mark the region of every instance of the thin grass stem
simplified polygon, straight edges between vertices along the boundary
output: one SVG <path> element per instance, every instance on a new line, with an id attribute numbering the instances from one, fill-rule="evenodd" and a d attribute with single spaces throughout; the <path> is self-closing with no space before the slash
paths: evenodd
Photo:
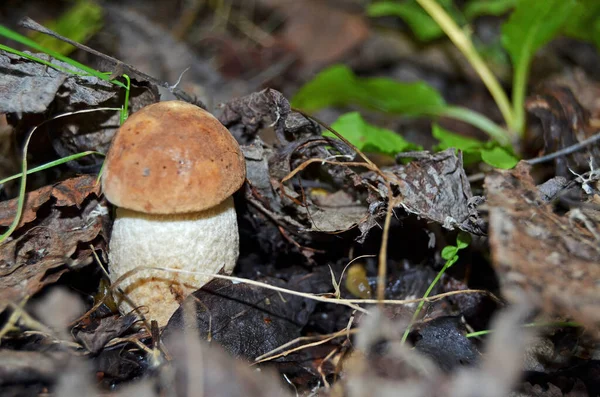
<path id="1" fill-rule="evenodd" d="M 51 168 L 89 155 L 97 155 L 104 156 L 104 154 L 100 152 L 94 151 L 87 151 L 75 154 L 55 160 L 51 162 L 27 170 L 27 175 L 28 175 Z M 20 178 L 23 173 L 19 173 L 1 180 L 0 181 L 0 185 L 4 184 L 10 181 Z"/>

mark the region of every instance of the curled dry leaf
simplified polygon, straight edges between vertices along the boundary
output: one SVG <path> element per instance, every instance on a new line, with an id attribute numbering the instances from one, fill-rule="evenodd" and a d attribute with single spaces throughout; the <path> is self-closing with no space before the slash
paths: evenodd
<path id="1" fill-rule="evenodd" d="M 361 234 L 357 241 L 363 242 L 369 232 L 385 214 L 388 196 L 385 182 L 382 176 L 368 170 L 355 160 L 356 153 L 344 143 L 336 139 L 322 137 L 318 127 L 304 116 L 291 110 L 288 102 L 278 91 L 268 89 L 232 101 L 225 105 L 220 121 L 229 128 L 239 141 L 247 144 L 241 147 L 247 160 L 248 178 L 246 197 L 266 223 L 273 222 L 299 237 L 301 232 L 341 233 L 357 226 Z M 398 165 L 383 170 L 398 189 L 394 191 L 395 203 L 410 213 L 441 224 L 448 229 L 456 228 L 480 235 L 485 233 L 484 223 L 479 219 L 476 207 L 483 199 L 472 195 L 462 163 L 462 157 L 450 149 L 433 155 L 426 152 L 415 153 L 416 159 L 407 165 Z M 269 128 L 275 133 L 272 144 L 265 143 L 261 138 Z M 311 239 L 305 235 L 300 238 Z"/>
<path id="2" fill-rule="evenodd" d="M 421 157 L 405 166 L 397 166 L 391 170 L 400 180 L 399 188 L 402 198 L 401 206 L 408 212 L 440 224 L 450 230 L 457 228 L 475 234 L 480 235 L 484 233 L 484 226 L 477 213 L 476 206 L 483 201 L 482 198 L 472 196 L 471 189 L 463 167 L 462 154 L 457 155 L 455 149 L 449 149 L 432 155 Z"/>
<path id="3" fill-rule="evenodd" d="M 120 336 L 132 326 L 137 320 L 136 314 L 130 313 L 123 316 L 115 316 L 105 317 L 100 319 L 96 318 L 92 319 L 90 324 L 80 324 L 74 332 L 75 339 L 79 342 L 91 353 L 99 353 L 109 341 Z"/>
<path id="4" fill-rule="evenodd" d="M 560 86 L 548 86 L 541 90 L 535 95 L 528 99 L 526 106 L 528 111 L 539 118 L 543 127 L 544 150 L 547 155 L 581 142 L 595 134 L 597 129 L 590 126 L 589 113 L 577 100 L 572 91 L 568 88 Z M 581 171 L 589 167 L 590 158 L 595 158 L 597 162 L 600 157 L 600 146 L 596 143 L 568 155 L 555 158 L 556 175 L 566 177 L 570 176 L 569 168 Z"/>
<path id="5" fill-rule="evenodd" d="M 489 233 L 492 258 L 504 292 L 510 299 L 515 288 L 522 288 L 537 305 L 550 315 L 565 318 L 572 318 L 586 326 L 588 331 L 597 336 L 600 335 L 600 285 L 598 281 L 600 277 L 600 251 L 597 240 L 584 228 L 570 223 L 568 219 L 553 213 L 552 208 L 542 200 L 530 175 L 528 166 L 521 162 L 516 169 L 508 171 L 494 171 L 486 177 L 485 184 L 489 205 Z"/>
<path id="6" fill-rule="evenodd" d="M 0 245 L 0 302 L 11 301 L 16 302 L 39 291 L 43 286 L 53 283 L 72 266 L 91 263 L 91 244 L 95 250 L 105 248 L 105 236 L 107 236 L 108 212 L 105 200 L 99 197 L 99 188 L 94 175 L 84 175 L 33 191 L 27 194 L 22 218 L 17 229 L 10 238 Z M 13 221 L 16 205 L 16 199 L 0 203 L 0 226 L 6 228 Z"/>
<path id="7" fill-rule="evenodd" d="M 267 89 L 231 101 L 224 105 L 220 120 L 242 144 L 241 148 L 246 160 L 248 182 L 245 186 L 245 195 L 249 205 L 250 219 L 256 232 L 252 235 L 259 240 L 260 246 L 276 246 L 275 252 L 284 252 L 291 243 L 310 259 L 313 252 L 301 246 L 310 243 L 312 237 L 302 231 L 316 231 L 324 233 L 336 233 L 354 227 L 369 215 L 366 205 L 354 202 L 348 206 L 348 200 L 353 200 L 354 191 L 343 185 L 347 167 L 325 168 L 335 178 L 332 182 L 323 183 L 315 180 L 314 174 L 304 175 L 292 186 L 281 186 L 281 181 L 294 167 L 311 158 L 326 158 L 332 155 L 325 147 L 330 146 L 336 149 L 335 154 L 344 151 L 339 142 L 321 137 L 317 124 L 299 113 L 291 111 L 289 103 L 281 93 L 271 89 Z M 329 194 L 346 196 L 345 201 L 326 199 L 318 203 L 310 195 L 312 188 L 321 187 Z"/>

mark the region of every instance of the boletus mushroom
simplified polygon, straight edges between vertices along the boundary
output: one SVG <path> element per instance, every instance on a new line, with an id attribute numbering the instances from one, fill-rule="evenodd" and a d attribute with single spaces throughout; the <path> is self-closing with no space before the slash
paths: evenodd
<path id="1" fill-rule="evenodd" d="M 196 106 L 180 101 L 167 101 L 150 105 L 133 114 L 119 129 L 114 138 L 106 159 L 102 179 L 102 188 L 107 199 L 117 207 L 109 248 L 109 272 L 113 282 L 127 272 L 140 266 L 178 269 L 208 273 L 232 273 L 239 253 L 239 237 L 232 195 L 245 181 L 245 161 L 238 144 L 226 128 L 211 114 Z M 161 326 L 166 324 L 171 315 L 188 295 L 211 279 L 203 275 L 168 272 L 147 269 L 136 273 L 126 279 L 119 285 L 136 305 L 148 307 L 148 318 L 157 320 Z M 129 311 L 133 309 L 125 300 L 119 300 L 121 311 Z"/>

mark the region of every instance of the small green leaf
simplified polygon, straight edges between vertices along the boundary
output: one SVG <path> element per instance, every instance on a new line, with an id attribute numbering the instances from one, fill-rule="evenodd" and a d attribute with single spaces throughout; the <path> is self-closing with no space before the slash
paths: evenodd
<path id="1" fill-rule="evenodd" d="M 432 135 L 440 142 L 436 149 L 437 150 L 444 150 L 452 147 L 466 152 L 467 151 L 479 150 L 484 146 L 484 142 L 478 140 L 473 138 L 466 137 L 456 133 L 447 130 L 434 123 L 432 126 Z"/>
<path id="2" fill-rule="evenodd" d="M 518 0 L 471 0 L 465 5 L 464 12 L 465 16 L 469 21 L 480 16 L 501 16 L 505 14 L 515 6 Z"/>
<path id="3" fill-rule="evenodd" d="M 466 232 L 462 231 L 460 231 L 457 236 L 457 248 L 458 250 L 466 248 L 471 243 L 472 239 L 470 234 Z"/>
<path id="4" fill-rule="evenodd" d="M 553 38 L 567 19 L 576 4 L 575 0 L 518 0 L 514 11 L 507 22 L 502 26 L 502 42 L 509 54 L 515 68 L 524 63 L 528 63 L 537 51 L 540 48 Z"/>
<path id="5" fill-rule="evenodd" d="M 390 113 L 416 115 L 446 106 L 444 100 L 436 90 L 424 82 L 408 83 L 403 83 L 387 78 L 359 78 L 348 67 L 341 65 L 335 65 L 320 72 L 317 76 L 302 87 L 292 100 L 292 105 L 308 112 L 313 112 L 331 106 L 339 106 L 358 105 L 368 109 Z"/>
<path id="6" fill-rule="evenodd" d="M 484 142 L 478 140 L 473 138 L 469 138 L 449 131 L 434 123 L 432 126 L 432 136 L 441 142 L 433 149 L 439 151 L 451 148 L 455 148 L 463 152 L 463 164 L 466 166 L 478 163 L 481 161 L 481 156 L 480 149 L 484 146 Z"/>
<path id="7" fill-rule="evenodd" d="M 404 2 L 392 1 L 384 1 L 371 4 L 367 7 L 367 14 L 372 17 L 391 16 L 395 16 L 401 18 L 410 28 L 419 41 L 427 42 L 444 36 L 444 32 L 440 27 L 415 0 L 402 1 Z M 465 22 L 464 18 L 461 14 L 455 7 L 452 0 L 438 0 L 438 2 L 451 16 L 456 21 L 461 25 Z"/>
<path id="8" fill-rule="evenodd" d="M 456 256 L 457 256 L 458 251 L 458 247 L 450 245 L 443 248 L 441 253 L 441 257 L 446 260 L 449 260 Z"/>
<path id="9" fill-rule="evenodd" d="M 511 169 L 518 163 L 519 159 L 515 155 L 511 153 L 506 149 L 499 146 L 495 146 L 491 148 L 485 148 L 481 149 L 481 157 L 484 162 L 496 168 L 507 169 Z"/>
<path id="10" fill-rule="evenodd" d="M 387 129 L 378 127 L 368 123 L 364 120 L 358 112 L 351 112 L 341 116 L 330 126 L 340 133 L 361 151 L 368 152 L 376 152 L 390 155 L 394 155 L 400 152 L 416 150 L 420 150 L 423 148 L 407 141 L 403 137 L 392 131 Z M 333 133 L 327 132 L 322 135 L 335 137 Z"/>
<path id="11" fill-rule="evenodd" d="M 45 23 L 45 26 L 63 36 L 80 43 L 85 43 L 87 40 L 101 29 L 103 22 L 103 13 L 102 9 L 96 2 L 88 0 L 78 0 L 73 6 L 64 13 L 56 20 Z M 39 32 L 34 32 L 31 36 L 34 41 L 43 46 L 64 55 L 69 55 L 76 47 L 57 39 Z"/>
<path id="12" fill-rule="evenodd" d="M 556 36 L 576 4 L 575 0 L 519 0 L 514 11 L 507 22 L 503 25 L 502 30 L 501 40 L 509 55 L 513 64 L 512 101 L 513 117 L 509 124 L 512 129 L 524 133 L 525 125 L 525 96 L 527 87 L 530 64 L 537 50 Z"/>
<path id="13" fill-rule="evenodd" d="M 518 163 L 519 159 L 509 150 L 501 146 L 496 142 L 483 142 L 473 138 L 465 137 L 447 130 L 434 123 L 432 129 L 432 136 L 441 142 L 434 148 L 437 150 L 444 150 L 451 147 L 463 151 L 463 161 L 464 165 L 469 165 L 482 161 L 496 168 L 508 169 L 512 168 Z"/>

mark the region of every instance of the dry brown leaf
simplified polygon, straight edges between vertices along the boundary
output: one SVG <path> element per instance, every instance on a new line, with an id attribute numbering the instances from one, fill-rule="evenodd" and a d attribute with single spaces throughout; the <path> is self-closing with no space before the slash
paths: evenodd
<path id="1" fill-rule="evenodd" d="M 54 206 L 59 207 L 70 206 L 74 205 L 78 207 L 91 193 L 99 197 L 100 185 L 96 183 L 96 177 L 91 175 L 84 175 L 75 178 L 69 179 L 60 183 L 43 187 L 34 191 L 27 193 L 22 215 L 19 223 L 17 227 L 19 228 L 35 219 L 37 210 L 52 198 L 56 200 Z M 0 226 L 7 227 L 13 222 L 18 200 L 14 199 L 9 201 L 0 202 Z"/>
<path id="2" fill-rule="evenodd" d="M 522 288 L 537 305 L 550 315 L 565 318 L 572 318 L 585 325 L 594 336 L 600 334 L 600 269 L 600 254 L 598 244 L 587 230 L 570 224 L 567 218 L 554 214 L 551 206 L 542 201 L 530 175 L 528 166 L 521 162 L 516 169 L 508 171 L 495 171 L 486 177 L 485 183 L 490 211 L 489 233 L 493 264 L 499 276 L 504 293 L 510 298 L 515 288 Z"/>
<path id="3" fill-rule="evenodd" d="M 69 270 L 68 264 L 73 265 L 91 263 L 91 244 L 96 250 L 105 248 L 106 226 L 108 222 L 108 212 L 105 200 L 99 197 L 99 187 L 95 184 L 96 176 L 85 175 L 39 189 L 28 194 L 23 217 L 18 228 L 9 239 L 0 246 L 0 302 L 12 301 L 16 302 L 39 291 L 43 286 L 53 283 L 65 272 Z M 16 200 L 0 203 L 0 225 L 6 226 L 12 222 Z"/>

